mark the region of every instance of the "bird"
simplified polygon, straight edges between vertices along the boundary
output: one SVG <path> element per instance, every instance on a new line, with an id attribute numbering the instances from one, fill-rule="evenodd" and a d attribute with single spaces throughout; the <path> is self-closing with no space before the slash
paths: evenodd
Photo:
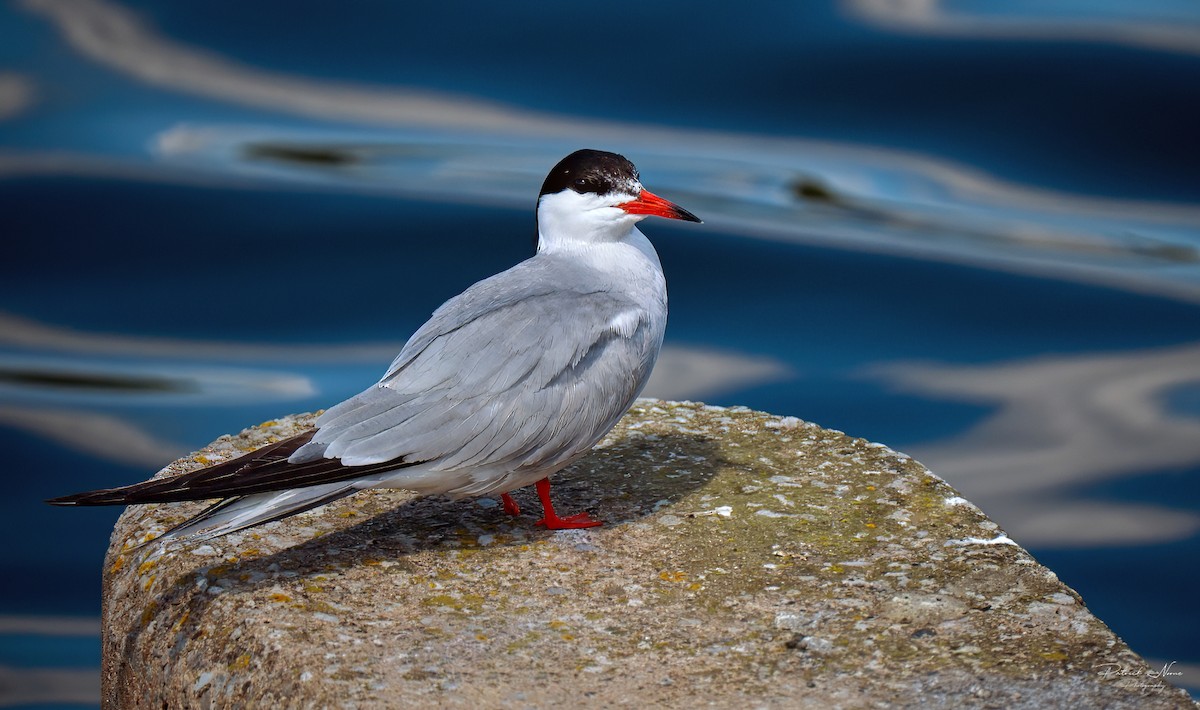
<path id="1" fill-rule="evenodd" d="M 585 512 L 559 517 L 552 504 L 549 478 L 585 454 L 609 432 L 632 405 L 649 378 L 662 346 L 667 318 L 667 290 L 657 251 L 636 225 L 649 216 L 700 223 L 693 213 L 643 188 L 636 166 L 620 154 L 586 148 L 567 155 L 548 172 L 536 202 L 537 242 L 535 255 L 449 299 L 412 335 L 378 382 L 320 414 L 311 430 L 203 469 L 120 487 L 83 492 L 45 501 L 56 506 L 126 505 L 220 499 L 201 512 L 150 541 L 168 544 L 208 540 L 303 512 L 369 488 L 396 488 L 454 498 L 500 495 L 505 513 L 521 515 L 511 491 L 534 484 L 544 515 L 534 524 L 552 530 L 587 528 L 603 524 Z"/>

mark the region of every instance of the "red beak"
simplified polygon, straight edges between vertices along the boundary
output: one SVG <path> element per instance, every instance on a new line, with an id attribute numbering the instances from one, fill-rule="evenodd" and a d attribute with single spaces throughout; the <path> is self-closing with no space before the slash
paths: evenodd
<path id="1" fill-rule="evenodd" d="M 648 191 L 643 189 L 635 200 L 617 205 L 617 207 L 629 214 L 640 214 L 658 216 L 670 219 L 676 219 L 698 223 L 702 221 L 691 213 L 675 204 Z"/>

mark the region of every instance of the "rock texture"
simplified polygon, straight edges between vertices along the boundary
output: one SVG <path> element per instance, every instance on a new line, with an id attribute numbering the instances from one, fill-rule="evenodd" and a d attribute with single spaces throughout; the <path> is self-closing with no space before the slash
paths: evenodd
<path id="1" fill-rule="evenodd" d="M 1194 707 L 1184 692 L 1162 682 L 1063 584 L 941 480 L 904 454 L 791 418 L 744 410 L 642 400 L 593 453 L 556 477 L 556 502 L 561 511 L 591 510 L 608 523 L 589 530 L 548 532 L 532 526 L 540 511 L 531 490 L 515 493 L 526 514 L 510 519 L 495 500 L 417 499 L 401 492 L 369 491 L 297 517 L 207 543 L 164 552 L 135 545 L 199 510 L 201 504 L 146 505 L 125 512 L 115 530 L 104 577 L 104 699 L 109 707 L 587 707 L 889 707 Z M 182 472 L 303 430 L 313 417 L 305 415 L 264 423 L 167 467 L 162 475 Z"/>

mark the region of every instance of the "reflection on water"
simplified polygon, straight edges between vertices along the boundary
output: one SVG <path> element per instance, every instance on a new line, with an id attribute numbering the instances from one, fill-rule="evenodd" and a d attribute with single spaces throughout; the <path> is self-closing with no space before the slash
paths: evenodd
<path id="1" fill-rule="evenodd" d="M 71 617 L 20 617 L 0 615 L 0 696 L 5 706 L 89 705 L 97 703 L 100 693 L 99 672 L 89 667 L 99 662 L 99 619 Z M 50 665 L 61 666 L 56 668 L 36 667 Z"/>
<path id="2" fill-rule="evenodd" d="M 27 108 L 33 101 L 34 91 L 31 82 L 23 76 L 17 73 L 0 71 L 0 120 L 15 116 Z"/>
<path id="3" fill-rule="evenodd" d="M 803 243 L 839 240 L 841 245 L 919 254 L 1034 272 L 1050 267 L 1057 273 L 1076 270 L 1078 277 L 1141 290 L 1172 290 L 1172 295 L 1200 300 L 1200 276 L 1191 266 L 1200 261 L 1200 242 L 1195 241 L 1200 209 L 1189 206 L 1102 200 L 1007 185 L 957 166 L 921 157 L 828 144 L 798 147 L 796 161 L 810 173 L 783 167 L 777 157 L 744 151 L 738 160 L 686 158 L 687 139 L 677 140 L 679 155 L 663 155 L 668 146 L 657 145 L 650 163 L 667 185 L 713 217 L 716 227 L 735 226 L 742 233 Z M 294 171 L 270 171 L 274 177 L 398 191 L 448 197 L 469 194 L 484 199 L 526 199 L 539 178 L 528 158 L 534 147 L 520 152 L 485 145 L 437 144 L 350 145 L 333 142 L 289 143 L 255 141 L 255 129 L 186 126 L 173 129 L 159 138 L 160 154 L 169 159 L 200 160 L 203 154 L 231 169 L 252 170 L 258 160 Z M 249 163 L 236 167 L 239 156 Z"/>
<path id="4" fill-rule="evenodd" d="M 377 181 L 395 191 L 458 198 L 528 200 L 529 186 L 540 184 L 542 166 L 579 144 L 623 145 L 667 185 L 686 179 L 677 189 L 723 227 L 732 215 L 740 232 L 770 237 L 855 245 L 978 262 L 1022 270 L 1045 271 L 1048 251 L 1054 273 L 1111 282 L 1139 290 L 1200 292 L 1197 270 L 1164 269 L 1142 280 L 1119 268 L 1129 259 L 1191 264 L 1198 260 L 1194 226 L 1200 222 L 1200 207 L 1094 199 L 1008 184 L 961 166 L 922 156 L 787 138 L 677 129 L 553 115 L 455 96 L 393 88 L 351 87 L 247 67 L 157 34 L 125 8 L 98 0 L 27 0 L 26 6 L 54 21 L 72 45 L 88 56 L 137 79 L 232 102 L 268 106 L 273 110 L 386 125 L 410 135 L 357 133 L 310 136 L 322 142 L 277 143 L 279 128 L 178 125 L 155 138 L 160 157 L 214 161 L 226 173 L 244 157 L 324 168 L 346 168 L 370 159 L 375 169 L 337 170 L 338 179 Z M 839 199 L 818 201 L 828 210 L 815 209 L 803 186 L 817 185 Z M 384 146 L 352 148 L 344 144 L 367 137 L 387 142 Z M 742 198 L 730 209 L 721 209 L 730 198 Z M 444 139 L 448 132 L 460 132 L 459 141 Z M 427 134 L 417 141 L 409 137 L 414 131 Z M 696 145 L 705 145 L 704 157 L 696 155 Z"/>
<path id="5" fill-rule="evenodd" d="M 328 83 L 254 68 L 160 35 L 127 8 L 102 0 L 25 0 L 21 5 L 55 23 L 65 41 L 87 58 L 144 82 L 225 101 L 322 118 L 376 123 L 421 125 L 428 128 L 467 130 L 483 127 L 502 127 L 526 135 L 536 135 L 562 128 L 560 123 L 526 112 L 468 98 L 434 92 L 394 89 L 383 91 L 342 83 Z"/>
<path id="6" fill-rule="evenodd" d="M 1200 53 L 1200 29 L 1194 4 L 1186 0 L 1171 0 L 1132 5 L 1122 0 L 1095 0 L 1047 3 L 1036 0 L 1023 0 L 998 3 L 956 0 L 843 0 L 843 6 L 858 17 L 892 31 L 931 35 L 1031 40 L 1109 42 L 1163 51 L 1193 54 Z"/>
<path id="7" fill-rule="evenodd" d="M 178 458 L 189 450 L 188 446 L 163 440 L 140 427 L 115 415 L 95 413 L 80 409 L 55 408 L 50 409 L 27 405 L 19 406 L 0 406 L 0 424 L 52 441 L 56 445 L 85 454 L 91 458 L 152 470 Z"/>
<path id="8" fill-rule="evenodd" d="M 36 388 L 94 390 L 119 393 L 164 392 L 188 393 L 194 390 L 193 383 L 187 380 L 145 377 L 134 375 L 118 375 L 109 373 L 77 372 L 73 366 L 69 370 L 55 371 L 42 369 L 39 363 L 26 368 L 9 366 L 0 363 L 0 392 L 6 384 L 21 387 Z"/>
<path id="9" fill-rule="evenodd" d="M 1074 499 L 1072 493 L 1087 484 L 1114 478 L 1135 477 L 1146 471 L 1200 469 L 1200 419 L 1168 406 L 1174 393 L 1200 384 L 1200 344 L 1143 351 L 1039 358 L 982 365 L 960 365 L 898 362 L 876 367 L 869 374 L 899 389 L 929 397 L 985 403 L 995 411 L 969 430 L 943 442 L 929 442 L 907 450 L 920 460 L 936 463 L 970 499 L 981 501 L 1023 544 L 1047 548 L 1165 543 L 1188 539 L 1200 529 L 1200 510 L 1177 510 L 1169 497 L 1162 506 Z"/>
<path id="10" fill-rule="evenodd" d="M 0 610 L 44 615 L 0 617 L 0 703 L 94 699 L 96 672 L 45 668 L 17 674 L 11 652 L 31 639 L 92 638 L 59 629 L 62 614 L 95 615 L 97 569 L 116 510 L 66 516 L 36 501 L 82 488 L 132 482 L 216 436 L 281 414 L 325 407 L 375 381 L 410 331 L 445 297 L 528 254 L 534 196 L 549 164 L 582 145 L 617 150 L 633 157 L 654 189 L 704 216 L 705 225 L 682 236 L 669 224 L 648 225 L 672 284 L 672 323 L 648 395 L 745 405 L 795 415 L 906 449 L 958 487 L 1021 543 L 1044 555 L 1117 631 L 1145 655 L 1196 662 L 1194 603 L 1173 591 L 1200 582 L 1186 564 L 1200 546 L 1200 197 L 1188 143 L 1155 132 L 1200 121 L 1200 105 L 1184 96 L 1195 85 L 1200 9 L 1164 0 L 1130 11 L 1107 2 L 1051 11 L 1039 5 L 853 0 L 744 9 L 754 27 L 677 6 L 720 43 L 657 34 L 615 54 L 638 58 L 649 81 L 631 85 L 619 61 L 580 73 L 560 39 L 578 24 L 635 7 L 505 7 L 516 43 L 496 52 L 490 32 L 448 46 L 428 83 L 395 79 L 367 51 L 348 77 L 308 67 L 268 32 L 238 46 L 242 26 L 312 32 L 298 6 L 281 15 L 240 5 L 237 23 L 211 24 L 211 10 L 123 6 L 110 0 L 25 0 L 0 11 L 17 28 L 0 45 L 0 229 L 12 242 L 0 268 L 0 441 L 10 456 L 12 494 L 3 509 L 7 535 L 44 530 L 7 560 L 29 583 L 0 592 Z M 374 20 L 345 34 L 317 32 L 344 57 L 384 33 L 400 78 L 418 36 L 395 36 L 383 6 Z M 1003 46 L 1028 40 L 1050 45 L 1077 66 L 1068 85 L 1055 83 L 1044 53 L 1027 61 Z M 973 76 L 945 86 L 959 57 L 976 71 L 1015 68 L 1012 82 L 972 94 Z M 552 15 L 559 31 L 518 35 Z M 1039 132 L 1062 114 L 1072 130 Z M 1124 46 L 1115 61 L 1092 44 Z M 265 62 L 249 59 L 258 46 L 274 49 Z M 1143 570 L 1124 587 L 1118 569 Z M 481 65 L 497 83 L 477 88 Z"/>

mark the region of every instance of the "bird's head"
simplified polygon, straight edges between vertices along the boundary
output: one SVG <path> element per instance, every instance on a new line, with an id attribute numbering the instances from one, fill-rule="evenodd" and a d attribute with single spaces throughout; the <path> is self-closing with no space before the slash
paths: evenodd
<path id="1" fill-rule="evenodd" d="M 539 234 L 539 251 L 551 245 L 565 243 L 595 243 L 620 240 L 629 234 L 636 223 L 651 215 L 694 222 L 702 221 L 688 211 L 644 189 L 635 166 L 623 156 L 614 153 L 588 149 L 583 149 L 566 156 L 549 173 L 540 191 L 537 211 Z"/>

